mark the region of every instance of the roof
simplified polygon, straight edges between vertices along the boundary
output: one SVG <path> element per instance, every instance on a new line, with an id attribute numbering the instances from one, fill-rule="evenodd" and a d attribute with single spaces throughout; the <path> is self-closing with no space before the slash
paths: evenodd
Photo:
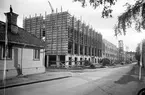
<path id="1" fill-rule="evenodd" d="M 35 47 L 44 48 L 45 44 L 46 43 L 35 36 L 26 31 L 22 28 L 18 27 L 18 32 L 19 33 L 15 34 L 9 31 L 7 31 L 8 43 L 17 44 L 22 45 Z M 5 42 L 5 23 L 0 21 L 0 42 Z"/>

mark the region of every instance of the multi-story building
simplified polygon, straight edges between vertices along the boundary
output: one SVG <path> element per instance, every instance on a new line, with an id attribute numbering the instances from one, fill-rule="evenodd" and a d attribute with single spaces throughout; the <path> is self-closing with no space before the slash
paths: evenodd
<path id="1" fill-rule="evenodd" d="M 88 60 L 92 62 L 93 63 L 98 63 L 98 59 L 101 59 L 102 55 L 102 36 L 101 34 L 97 32 L 88 25 L 87 25 L 80 20 L 76 18 L 67 12 L 59 12 L 61 13 L 46 14 L 45 17 L 44 16 L 42 20 L 42 15 L 29 18 L 26 18 L 24 21 L 24 27 L 26 30 L 40 38 L 45 37 L 45 40 L 47 44 L 46 48 L 46 67 L 53 65 L 60 66 L 62 62 L 65 66 L 71 65 L 69 66 L 78 65 L 83 65 L 83 61 L 86 60 Z"/>
<path id="2" fill-rule="evenodd" d="M 125 56 L 124 47 L 123 40 L 119 40 L 118 42 L 119 50 L 119 61 L 121 62 L 125 60 Z"/>
<path id="3" fill-rule="evenodd" d="M 113 44 L 105 39 L 103 39 L 103 44 L 102 48 L 103 46 L 102 50 L 103 54 L 103 58 L 107 58 L 110 59 L 111 62 L 113 62 L 117 60 L 118 60 L 118 50 L 117 46 Z"/>

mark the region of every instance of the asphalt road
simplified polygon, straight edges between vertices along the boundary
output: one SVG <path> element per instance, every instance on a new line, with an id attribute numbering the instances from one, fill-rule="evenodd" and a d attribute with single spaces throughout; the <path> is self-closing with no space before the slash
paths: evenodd
<path id="1" fill-rule="evenodd" d="M 72 73 L 72 77 L 63 79 L 50 81 L 48 82 L 44 82 L 28 85 L 27 85 L 16 87 L 6 89 L 6 95 L 137 95 L 137 93 L 141 88 L 145 87 L 145 80 L 143 76 L 141 81 L 138 80 L 138 67 L 133 64 L 125 66 L 116 68 L 107 68 L 99 70 L 94 70 L 90 72 L 78 72 Z M 2 91 L 4 90 L 0 90 L 0 93 L 4 92 Z"/>

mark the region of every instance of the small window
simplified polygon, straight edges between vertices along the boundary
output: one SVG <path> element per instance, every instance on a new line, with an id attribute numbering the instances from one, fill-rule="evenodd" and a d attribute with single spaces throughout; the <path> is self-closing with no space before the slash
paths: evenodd
<path id="1" fill-rule="evenodd" d="M 38 49 L 34 49 L 34 59 L 39 60 L 40 58 L 40 50 Z"/>
<path id="2" fill-rule="evenodd" d="M 6 54 L 6 59 L 12 59 L 12 47 L 10 46 L 8 46 Z M 5 49 L 4 45 L 1 45 L 0 48 L 0 59 L 4 59 L 5 57 Z"/>

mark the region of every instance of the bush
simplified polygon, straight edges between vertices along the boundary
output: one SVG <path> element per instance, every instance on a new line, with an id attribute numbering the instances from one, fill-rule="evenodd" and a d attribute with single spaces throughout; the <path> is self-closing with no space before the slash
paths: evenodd
<path id="1" fill-rule="evenodd" d="M 114 63 L 115 64 L 119 64 L 121 62 L 119 60 L 115 60 Z"/>
<path id="2" fill-rule="evenodd" d="M 125 60 L 127 61 L 124 63 L 129 64 L 132 62 L 130 60 Z"/>
<path id="3" fill-rule="evenodd" d="M 124 65 L 125 63 L 126 62 L 121 62 L 121 65 Z"/>
<path id="4" fill-rule="evenodd" d="M 90 68 L 95 69 L 96 68 L 94 64 L 90 64 Z"/>
<path id="5" fill-rule="evenodd" d="M 107 58 L 103 58 L 102 60 L 102 64 L 103 66 L 110 65 L 110 60 Z"/>
<path id="6" fill-rule="evenodd" d="M 87 60 L 84 61 L 84 66 L 88 66 L 92 69 L 96 68 L 94 64 Z"/>
<path id="7" fill-rule="evenodd" d="M 88 66 L 92 63 L 90 61 L 86 60 L 84 62 L 84 66 Z"/>

